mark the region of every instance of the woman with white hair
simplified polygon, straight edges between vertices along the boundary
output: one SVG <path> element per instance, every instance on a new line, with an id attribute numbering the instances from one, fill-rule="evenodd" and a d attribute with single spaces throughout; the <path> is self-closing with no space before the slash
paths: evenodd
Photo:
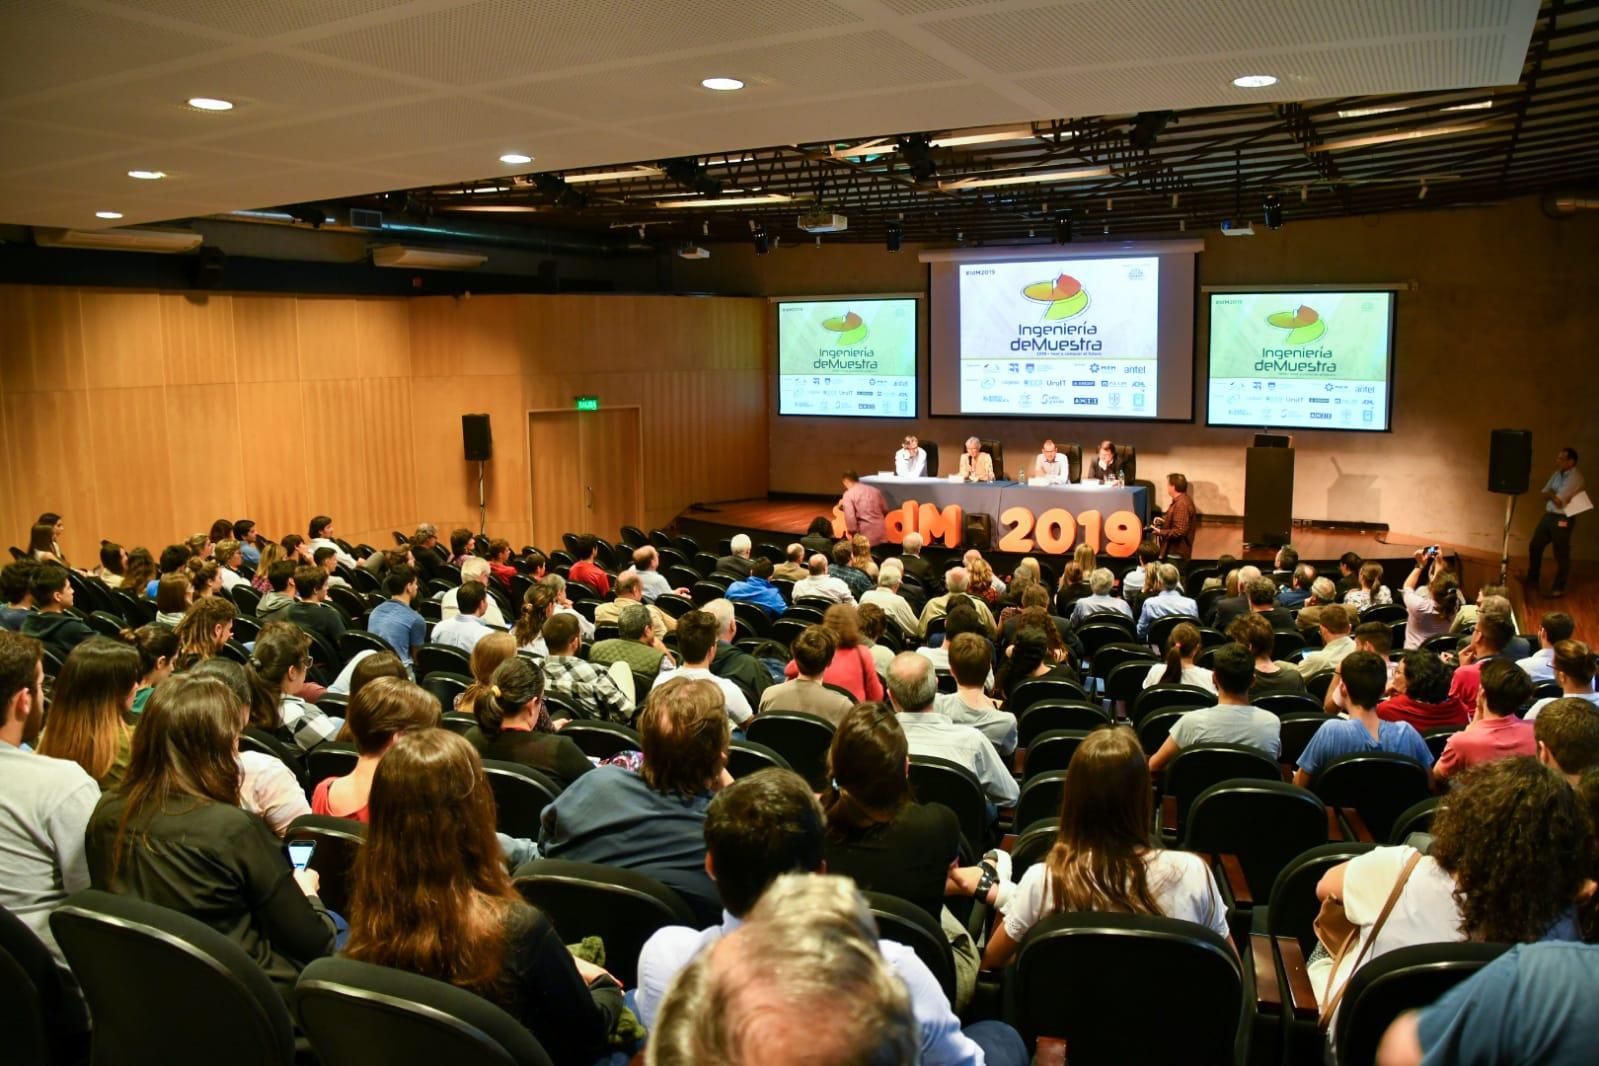
<path id="1" fill-rule="evenodd" d="M 975 482 L 992 482 L 995 478 L 992 457 L 981 449 L 981 440 L 973 435 L 966 440 L 965 449 L 960 458 L 959 474 L 962 481 Z"/>

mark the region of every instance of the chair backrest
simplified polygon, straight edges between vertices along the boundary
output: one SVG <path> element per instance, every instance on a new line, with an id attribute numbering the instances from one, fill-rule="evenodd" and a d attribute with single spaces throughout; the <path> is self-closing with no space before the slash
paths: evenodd
<path id="1" fill-rule="evenodd" d="M 1017 802 L 1013 824 L 1018 831 L 1023 831 L 1035 824 L 1057 818 L 1059 813 L 1067 773 L 1065 769 L 1047 771 L 1030 777 L 1023 782 Z"/>
<path id="2" fill-rule="evenodd" d="M 1199 622 L 1198 618 L 1186 615 L 1167 615 L 1156 619 L 1151 623 L 1148 632 L 1148 643 L 1163 652 L 1167 651 L 1167 643 L 1173 630 L 1178 626 L 1185 623 L 1197 626 Z"/>
<path id="3" fill-rule="evenodd" d="M 1390 623 L 1407 621 L 1408 616 L 1407 608 L 1402 604 L 1394 603 L 1366 607 L 1359 612 L 1359 623 L 1374 622 Z"/>
<path id="4" fill-rule="evenodd" d="M 466 735 L 477 726 L 476 718 L 470 714 L 455 712 L 447 712 L 443 715 L 440 723 L 442 727 L 460 735 Z"/>
<path id="5" fill-rule="evenodd" d="M 5 1033 L 5 1060 L 17 1066 L 50 1066 L 55 1063 L 69 1063 L 85 1060 L 89 1042 L 89 1021 L 86 1006 L 75 984 L 41 939 L 19 917 L 0 907 L 0 1033 Z"/>
<path id="6" fill-rule="evenodd" d="M 1096 702 L 1079 700 L 1045 700 L 1033 704 L 1018 715 L 1018 746 L 1029 747 L 1044 733 L 1059 730 L 1090 730 L 1113 722 L 1111 715 Z"/>
<path id="7" fill-rule="evenodd" d="M 910 947 L 938 981 L 950 1003 L 956 1000 L 956 977 L 953 953 L 948 937 L 925 909 L 896 896 L 884 893 L 867 891 L 862 893 L 878 927 L 880 937 Z"/>
<path id="8" fill-rule="evenodd" d="M 1322 702 L 1309 696 L 1295 693 L 1276 693 L 1261 696 L 1250 701 L 1254 706 L 1272 713 L 1282 718 L 1294 713 L 1305 712 L 1323 715 Z"/>
<path id="9" fill-rule="evenodd" d="M 1203 789 L 1192 801 L 1185 819 L 1181 846 L 1186 850 L 1216 854 L 1229 853 L 1238 856 L 1253 899 L 1264 905 L 1279 873 L 1299 854 L 1328 840 L 1327 808 L 1311 791 L 1278 780 L 1226 779 Z"/>
<path id="10" fill-rule="evenodd" d="M 347 662 L 363 651 L 370 651 L 378 653 L 387 652 L 392 653 L 394 649 L 382 638 L 370 632 L 351 629 L 341 635 L 338 642 L 338 651 Z"/>
<path id="11" fill-rule="evenodd" d="M 1298 940 L 1307 959 L 1317 942 L 1313 924 L 1321 906 L 1314 889 L 1327 871 L 1340 864 L 1375 848 L 1376 844 L 1342 841 L 1311 847 L 1288 862 L 1279 873 L 1271 889 L 1266 914 L 1266 932 L 1273 936 L 1289 936 Z"/>
<path id="12" fill-rule="evenodd" d="M 253 726 L 247 728 L 241 733 L 239 744 L 241 750 L 251 750 L 270 755 L 276 758 L 291 770 L 304 788 L 309 791 L 308 771 L 302 754 L 265 730 Z"/>
<path id="13" fill-rule="evenodd" d="M 1109 640 L 1109 627 L 1096 624 L 1095 629 L 1107 635 L 1107 639 L 1090 652 L 1092 671 L 1095 677 L 1106 678 L 1120 665 L 1130 662 L 1144 663 L 1145 671 L 1159 660 L 1147 645 L 1133 643 L 1124 633 Z"/>
<path id="14" fill-rule="evenodd" d="M 456 698 L 474 683 L 474 679 L 468 674 L 457 673 L 447 670 L 435 670 L 420 681 L 422 687 L 434 695 L 446 713 L 454 708 Z"/>
<path id="15" fill-rule="evenodd" d="M 453 1066 L 551 1066 L 552 1060 L 522 1023 L 494 1004 L 472 992 L 416 974 L 339 957 L 316 960 L 303 971 L 294 990 L 295 1012 L 323 1066 L 362 1066 L 376 1061 L 398 1066 L 449 1063 Z"/>
<path id="16" fill-rule="evenodd" d="M 745 736 L 780 753 L 793 769 L 818 791 L 825 786 L 827 779 L 826 763 L 835 728 L 831 722 L 820 716 L 800 711 L 775 709 L 763 712 L 747 722 L 744 727 Z"/>
<path id="17" fill-rule="evenodd" d="M 1392 845 L 1403 844 L 1414 833 L 1429 833 L 1443 797 L 1434 796 L 1419 801 L 1399 814 L 1396 818 L 1386 841 Z"/>
<path id="18" fill-rule="evenodd" d="M 1124 658 L 1097 675 L 1104 679 L 1103 691 L 1106 698 L 1124 705 L 1130 715 L 1144 689 L 1144 683 L 1151 667 L 1158 664 L 1153 658 L 1140 659 Z"/>
<path id="19" fill-rule="evenodd" d="M 359 753 L 353 744 L 336 741 L 330 741 L 319 745 L 306 754 L 309 783 L 314 787 L 326 778 L 345 776 L 354 770 L 359 758 Z"/>
<path id="20" fill-rule="evenodd" d="M 1281 782 L 1281 770 L 1273 759 L 1257 749 L 1238 745 L 1200 744 L 1181 749 L 1166 767 L 1162 784 L 1162 794 L 1176 797 L 1179 828 L 1183 825 L 1192 802 L 1202 791 L 1219 782 L 1237 778 L 1274 782 Z"/>
<path id="21" fill-rule="evenodd" d="M 1377 1047 L 1390 1024 L 1404 1011 L 1428 1006 L 1509 949 L 1505 944 L 1463 942 L 1415 945 L 1390 951 L 1360 966 L 1350 979 L 1331 1035 L 1337 1063 L 1375 1062 Z"/>
<path id="22" fill-rule="evenodd" d="M 284 833 L 284 841 L 307 839 L 315 841 L 316 847 L 309 867 L 319 875 L 319 897 L 330 910 L 340 914 L 347 914 L 351 874 L 355 860 L 366 840 L 366 825 L 356 820 L 325 815 L 307 814 L 295 819 Z"/>
<path id="23" fill-rule="evenodd" d="M 1007 476 L 1005 472 L 1003 444 L 999 440 L 985 438 L 980 440 L 980 451 L 988 453 L 991 458 L 994 472 L 996 479 L 1003 479 Z"/>
<path id="24" fill-rule="evenodd" d="M 764 769 L 772 768 L 792 769 L 789 763 L 780 753 L 764 744 L 735 738 L 730 743 L 727 767 L 729 773 L 735 780 Z"/>
<path id="25" fill-rule="evenodd" d="M 1132 1061 L 1231 1064 L 1243 1006 L 1243 978 L 1237 955 L 1227 941 L 1209 929 L 1171 918 L 1113 913 L 1054 914 L 1040 921 L 1024 938 L 1014 964 L 1015 1024 L 1029 1045 L 1041 1035 L 1065 1038 L 1073 1066 Z M 1146 995 L 1106 996 L 1106 988 L 1142 988 Z M 1151 975 L 1159 975 L 1158 985 L 1151 987 Z"/>
<path id="26" fill-rule="evenodd" d="M 74 894 L 52 913 L 49 925 L 87 999 L 96 1041 L 115 1051 L 106 1058 L 120 1066 L 202 1066 L 217 1063 L 289 1066 L 294 1060 L 293 1026 L 282 997 L 258 965 L 233 941 L 189 915 L 140 900 L 90 889 Z"/>
<path id="27" fill-rule="evenodd" d="M 1312 789 L 1330 806 L 1355 808 L 1376 840 L 1387 840 L 1400 814 L 1415 804 L 1431 795 L 1428 773 L 1420 764 L 1400 755 L 1379 751 L 1350 753 L 1333 759 L 1316 774 L 1311 784 Z"/>
<path id="28" fill-rule="evenodd" d="M 1306 637 L 1296 630 L 1275 629 L 1273 635 L 1273 658 L 1279 660 L 1291 660 L 1297 652 L 1302 652 L 1306 646 Z"/>
<path id="29" fill-rule="evenodd" d="M 1281 764 L 1291 767 L 1296 766 L 1299 758 L 1315 734 L 1328 720 L 1328 716 L 1320 711 L 1311 713 L 1301 711 L 1291 713 L 1282 719 L 1280 726 L 1280 745 L 1279 760 Z"/>
<path id="30" fill-rule="evenodd" d="M 1110 644 L 1131 643 L 1134 638 L 1134 627 L 1132 621 L 1118 612 L 1107 612 L 1090 615 L 1075 632 L 1088 658 L 1094 659 L 1100 648 Z M 1105 676 L 1105 671 L 1096 667 L 1096 676 Z"/>
<path id="31" fill-rule="evenodd" d="M 542 809 L 554 800 L 561 790 L 551 779 L 522 764 L 497 760 L 483 760 L 483 769 L 494 795 L 497 809 L 497 827 L 499 831 L 513 837 L 535 839 L 539 836 Z"/>
<path id="32" fill-rule="evenodd" d="M 979 853 L 985 849 L 988 832 L 987 802 L 980 781 L 970 769 L 953 761 L 933 756 L 912 754 L 910 758 L 909 779 L 915 798 L 922 803 L 939 803 L 951 809 L 956 815 L 963 835 L 971 853 Z"/>
<path id="33" fill-rule="evenodd" d="M 1173 726 L 1188 710 L 1179 708 L 1151 712 L 1135 727 L 1141 746 L 1147 755 L 1152 755 L 1162 747 Z"/>
<path id="34" fill-rule="evenodd" d="M 1035 823 L 1020 833 L 1012 844 L 1010 852 L 1013 882 L 1019 883 L 1022 876 L 1028 868 L 1044 860 L 1053 846 L 1058 830 L 1058 822 L 1053 819 Z"/>
<path id="35" fill-rule="evenodd" d="M 467 653 L 453 646 L 433 643 L 427 643 L 419 648 L 414 659 L 414 670 L 417 678 L 422 681 L 435 671 L 442 671 L 471 677 L 470 657 Z"/>
<path id="36" fill-rule="evenodd" d="M 642 751 L 641 740 L 637 731 L 628 726 L 603 720 L 585 719 L 574 719 L 561 729 L 561 735 L 573 740 L 588 756 L 604 759 L 629 750 Z"/>
<path id="37" fill-rule="evenodd" d="M 1448 742 L 1449 737 L 1463 730 L 1465 726 L 1457 725 L 1448 725 L 1429 728 L 1422 733 L 1422 737 L 1435 761 L 1441 756 Z"/>
<path id="38" fill-rule="evenodd" d="M 933 441 L 919 441 L 920 446 L 926 453 L 926 477 L 938 477 L 938 444 Z"/>
<path id="39" fill-rule="evenodd" d="M 1129 716 L 1135 725 L 1140 722 L 1149 714 L 1159 710 L 1172 709 L 1191 709 L 1217 705 L 1217 697 L 1215 693 L 1198 686 L 1182 684 L 1156 684 L 1140 692 L 1134 700 Z"/>
<path id="40" fill-rule="evenodd" d="M 1006 709 L 1018 715 L 1034 704 L 1046 700 L 1065 700 L 1086 701 L 1089 697 L 1080 684 L 1064 678 L 1035 678 L 1018 684 L 1006 700 Z"/>
<path id="41" fill-rule="evenodd" d="M 668 925 L 698 925 L 690 908 L 680 895 L 655 879 L 636 871 L 582 862 L 546 859 L 523 866 L 514 884 L 524 898 L 547 916 L 564 943 L 576 943 L 587 936 L 599 936 L 606 945 L 605 967 L 627 987 L 636 987 L 638 954 L 653 932 Z"/>
<path id="42" fill-rule="evenodd" d="M 1022 777 L 1026 781 L 1046 772 L 1066 769 L 1077 748 L 1089 734 L 1090 730 L 1074 729 L 1053 729 L 1036 736 L 1026 747 Z"/>

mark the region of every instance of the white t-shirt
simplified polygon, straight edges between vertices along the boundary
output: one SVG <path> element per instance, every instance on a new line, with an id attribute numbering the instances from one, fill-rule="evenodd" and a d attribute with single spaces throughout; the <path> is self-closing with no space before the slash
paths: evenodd
<path id="1" fill-rule="evenodd" d="M 1208 867 L 1200 857 L 1188 852 L 1152 849 L 1145 854 L 1148 881 L 1151 893 L 1165 916 L 1205 926 L 1222 937 L 1229 936 L 1225 904 Z M 1041 861 L 1026 870 L 1011 900 L 1010 908 L 1003 916 L 1005 932 L 1015 941 L 1019 941 L 1039 921 L 1053 912 L 1047 864 Z"/>
<path id="2" fill-rule="evenodd" d="M 1361 961 L 1362 965 L 1387 952 L 1419 944 L 1457 942 L 1465 939 L 1460 931 L 1461 916 L 1453 897 L 1454 881 L 1430 856 L 1424 856 L 1411 874 L 1371 948 Z M 1352 859 L 1345 872 L 1343 902 L 1347 918 L 1361 928 L 1356 943 L 1347 951 L 1332 980 L 1331 991 L 1333 995 L 1354 972 L 1353 964 L 1403 869 L 1416 850 L 1404 845 L 1378 848 Z M 1325 957 L 1306 967 L 1318 1002 L 1327 1002 L 1329 976 L 1333 971 L 1333 958 Z"/>
<path id="3" fill-rule="evenodd" d="M 1216 692 L 1212 670 L 1196 666 L 1186 665 L 1182 667 L 1179 683 L 1203 688 L 1213 693 Z M 1151 666 L 1144 680 L 1142 688 L 1146 689 L 1160 683 L 1166 669 L 1166 664 L 1161 662 Z"/>

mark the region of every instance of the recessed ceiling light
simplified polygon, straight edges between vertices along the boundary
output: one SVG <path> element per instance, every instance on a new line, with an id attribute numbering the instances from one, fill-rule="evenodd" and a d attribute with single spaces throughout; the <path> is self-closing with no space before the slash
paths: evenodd
<path id="1" fill-rule="evenodd" d="M 736 91 L 744 88 L 745 83 L 738 79 L 726 77 L 712 77 L 701 80 L 701 85 L 708 89 L 716 91 Z"/>
<path id="2" fill-rule="evenodd" d="M 135 169 L 127 172 L 128 177 L 143 180 L 157 180 L 165 178 L 167 176 L 165 172 L 157 170 L 147 170 Z"/>
<path id="3" fill-rule="evenodd" d="M 520 165 L 532 162 L 533 157 L 520 153 L 504 153 L 499 158 L 500 162 L 511 165 Z"/>
<path id="4" fill-rule="evenodd" d="M 94 212 L 97 218 L 109 220 L 121 219 L 124 215 L 120 212 L 105 210 Z"/>
<path id="5" fill-rule="evenodd" d="M 206 111 L 228 111 L 234 109 L 234 104 L 230 101 L 216 98 L 194 97 L 187 100 L 188 107 Z"/>
<path id="6" fill-rule="evenodd" d="M 1264 88 L 1277 83 L 1277 77 L 1267 74 L 1250 74 L 1234 78 L 1232 84 L 1237 87 L 1244 88 Z"/>

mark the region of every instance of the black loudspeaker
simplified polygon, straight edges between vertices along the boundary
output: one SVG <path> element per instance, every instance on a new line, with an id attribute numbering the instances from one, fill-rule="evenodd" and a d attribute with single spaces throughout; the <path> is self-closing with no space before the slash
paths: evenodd
<path id="1" fill-rule="evenodd" d="M 965 513 L 963 520 L 962 549 L 969 550 L 974 548 L 983 551 L 991 550 L 992 543 L 992 516 L 986 513 Z"/>
<path id="2" fill-rule="evenodd" d="M 195 261 L 193 271 L 194 287 L 201 289 L 215 289 L 221 287 L 225 271 L 225 254 L 218 247 L 202 245 Z"/>
<path id="3" fill-rule="evenodd" d="M 486 414 L 463 414 L 462 419 L 462 426 L 465 457 L 468 461 L 486 461 L 492 459 L 492 442 L 490 426 L 490 416 Z"/>
<path id="4" fill-rule="evenodd" d="M 1489 492 L 1517 495 L 1528 492 L 1532 458 L 1532 434 L 1529 430 L 1495 429 L 1491 431 L 1488 481 Z"/>
<path id="5" fill-rule="evenodd" d="M 1279 547 L 1290 542 L 1291 537 L 1294 470 L 1294 449 L 1278 447 L 1250 447 L 1246 453 L 1245 510 L 1243 540 L 1246 546 L 1264 546 Z"/>
<path id="6" fill-rule="evenodd" d="M 1292 435 L 1281 434 L 1259 433 L 1253 437 L 1253 446 L 1258 447 L 1269 447 L 1292 448 Z"/>

